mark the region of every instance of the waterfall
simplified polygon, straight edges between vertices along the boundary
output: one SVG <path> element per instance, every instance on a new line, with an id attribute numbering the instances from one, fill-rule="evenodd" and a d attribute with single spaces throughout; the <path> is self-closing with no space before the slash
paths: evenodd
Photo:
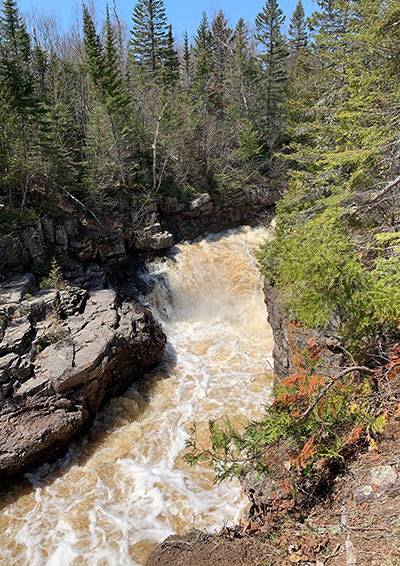
<path id="1" fill-rule="evenodd" d="M 263 300 L 261 277 L 256 266 L 253 249 L 268 233 L 267 229 L 247 227 L 208 237 L 198 242 L 176 246 L 169 257 L 153 262 L 141 276 L 147 291 L 142 298 L 162 322 L 169 341 L 165 359 L 159 367 L 129 389 L 126 394 L 109 402 L 101 411 L 87 437 L 73 445 L 66 456 L 53 464 L 42 466 L 4 496 L 0 510 L 0 565 L 17 566 L 143 566 L 148 555 L 156 544 L 172 533 L 180 533 L 192 527 L 213 530 L 239 519 L 247 504 L 237 481 L 214 485 L 212 472 L 206 466 L 188 467 L 182 458 L 192 423 L 196 421 L 198 438 L 205 447 L 208 441 L 207 424 L 209 419 L 221 419 L 227 414 L 239 428 L 248 420 L 259 417 L 269 398 L 273 341 Z"/>

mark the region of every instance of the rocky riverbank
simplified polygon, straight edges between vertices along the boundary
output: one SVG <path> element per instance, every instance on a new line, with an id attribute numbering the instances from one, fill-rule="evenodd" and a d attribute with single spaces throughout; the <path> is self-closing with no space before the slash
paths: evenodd
<path id="1" fill-rule="evenodd" d="M 171 196 L 146 205 L 141 223 L 136 223 L 134 210 L 122 214 L 122 223 L 110 217 L 104 220 L 84 218 L 62 211 L 56 216 L 43 218 L 27 228 L 0 237 L 0 429 L 0 477 L 12 476 L 29 467 L 45 462 L 65 450 L 75 437 L 82 432 L 103 401 L 111 396 L 119 394 L 148 369 L 158 364 L 164 353 L 166 338 L 151 314 L 131 298 L 138 296 L 135 279 L 136 268 L 148 258 L 183 239 L 195 239 L 205 232 L 221 230 L 249 222 L 268 214 L 279 196 L 279 191 L 268 188 L 240 191 L 216 202 L 206 193 L 183 205 Z M 52 257 L 62 266 L 64 276 L 72 286 L 66 289 L 36 292 L 30 295 L 40 281 L 41 275 L 48 273 Z M 30 274 L 11 276 L 15 272 L 28 267 Z M 119 289 L 127 299 L 123 300 L 112 289 Z"/>
<path id="2" fill-rule="evenodd" d="M 10 477 L 29 467 L 49 461 L 66 449 L 85 428 L 104 400 L 121 393 L 147 370 L 158 364 L 164 355 L 166 337 L 150 312 L 133 300 L 121 300 L 113 290 L 88 291 L 83 289 L 70 287 L 60 290 L 39 291 L 28 297 L 27 292 L 35 282 L 32 274 L 16 277 L 3 287 L 0 293 L 0 445 L 0 478 Z"/>

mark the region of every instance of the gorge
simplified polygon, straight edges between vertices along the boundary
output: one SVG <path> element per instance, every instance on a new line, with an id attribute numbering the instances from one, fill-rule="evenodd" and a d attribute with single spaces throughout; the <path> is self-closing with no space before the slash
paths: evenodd
<path id="1" fill-rule="evenodd" d="M 174 532 L 181 533 L 191 527 L 215 529 L 240 518 L 247 504 L 238 484 L 214 486 L 211 471 L 203 466 L 197 469 L 188 467 L 181 459 L 192 423 L 196 421 L 199 434 L 206 443 L 208 418 L 222 419 L 225 414 L 235 414 L 237 423 L 259 416 L 270 395 L 273 337 L 267 321 L 262 291 L 262 280 L 251 252 L 268 233 L 265 229 L 244 227 L 195 242 L 177 245 L 167 257 L 152 262 L 141 278 L 145 295 L 141 301 L 149 303 L 155 316 L 161 321 L 168 337 L 167 355 L 161 365 L 139 381 L 122 397 L 111 400 L 101 411 L 87 437 L 71 446 L 66 457 L 27 473 L 24 481 L 3 494 L 0 524 L 3 535 L 2 552 L 7 564 L 40 566 L 45 565 L 143 565 L 154 545 Z"/>

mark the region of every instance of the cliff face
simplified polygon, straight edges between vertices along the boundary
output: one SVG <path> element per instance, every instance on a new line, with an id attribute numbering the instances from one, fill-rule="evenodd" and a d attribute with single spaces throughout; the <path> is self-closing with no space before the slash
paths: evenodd
<path id="1" fill-rule="evenodd" d="M 1 308 L 0 361 L 0 479 L 16 474 L 28 467 L 48 461 L 64 450 L 82 430 L 106 398 L 120 394 L 146 371 L 159 363 L 164 354 L 166 337 L 150 313 L 134 301 L 119 301 L 114 291 L 102 290 L 91 292 L 75 288 L 58 291 L 43 291 L 30 298 L 23 297 L 32 275 L 14 278 L 0 293 Z"/>
<path id="2" fill-rule="evenodd" d="M 173 234 L 175 241 L 195 239 L 207 232 L 218 232 L 226 229 L 233 228 L 258 219 L 260 214 L 267 213 L 269 207 L 273 206 L 280 197 L 280 191 L 270 188 L 259 188 L 257 189 L 245 189 L 237 191 L 214 202 L 207 193 L 200 196 L 187 204 L 178 203 L 174 198 L 165 198 L 160 205 L 160 211 L 161 223 L 164 228 Z"/>
<path id="3" fill-rule="evenodd" d="M 327 326 L 321 331 L 312 330 L 296 324 L 284 309 L 282 299 L 278 290 L 267 283 L 264 287 L 265 304 L 268 312 L 268 319 L 274 335 L 274 348 L 273 353 L 275 374 L 279 377 L 286 377 L 291 374 L 298 372 L 301 365 L 304 361 L 305 351 L 311 347 L 318 352 L 319 371 L 324 371 L 329 375 L 343 364 L 343 353 L 340 349 L 337 333 L 339 324 L 333 317 Z"/>
<path id="4" fill-rule="evenodd" d="M 195 239 L 208 231 L 216 232 L 250 222 L 268 212 L 278 199 L 280 195 L 279 191 L 269 188 L 253 190 L 247 189 L 222 198 L 214 203 L 208 193 L 184 204 L 171 197 L 160 199 L 159 203 L 146 205 L 146 209 L 141 212 L 143 218 L 139 221 L 137 217 L 137 211 L 132 210 L 120 211 L 114 219 L 112 216 L 100 222 L 93 219 L 81 219 L 70 214 L 63 214 L 58 218 L 44 218 L 37 221 L 36 225 L 0 237 L 0 274 L 13 270 L 22 271 L 24 268 L 41 272 L 46 270 L 49 258 L 62 256 L 71 271 L 70 278 L 80 280 L 76 283 L 82 286 L 102 288 L 104 284 L 104 272 L 96 271 L 96 265 L 102 264 L 108 272 L 114 270 L 115 266 L 130 263 L 139 253 L 156 252 L 169 247 L 178 241 Z"/>

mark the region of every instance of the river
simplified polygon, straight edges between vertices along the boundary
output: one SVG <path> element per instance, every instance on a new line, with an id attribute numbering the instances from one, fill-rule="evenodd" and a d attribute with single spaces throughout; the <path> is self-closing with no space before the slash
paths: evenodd
<path id="1" fill-rule="evenodd" d="M 206 238 L 196 243 L 185 243 L 175 247 L 169 259 L 154 262 L 143 278 L 153 289 L 145 299 L 162 322 L 168 337 L 167 354 L 161 366 L 147 375 L 121 397 L 112 400 L 101 410 L 88 436 L 73 445 L 67 455 L 53 464 L 40 467 L 0 500 L 0 564 L 7 566 L 143 566 L 155 545 L 169 535 L 192 527 L 213 530 L 239 519 L 247 504 L 237 482 L 226 482 L 216 487 L 211 472 L 204 466 L 190 468 L 182 459 L 191 424 L 196 421 L 199 441 L 205 446 L 207 442 L 207 421 L 228 415 L 239 425 L 260 415 L 270 395 L 273 338 L 263 301 L 261 276 L 257 270 L 252 250 L 268 233 L 266 229 L 246 227 Z"/>

